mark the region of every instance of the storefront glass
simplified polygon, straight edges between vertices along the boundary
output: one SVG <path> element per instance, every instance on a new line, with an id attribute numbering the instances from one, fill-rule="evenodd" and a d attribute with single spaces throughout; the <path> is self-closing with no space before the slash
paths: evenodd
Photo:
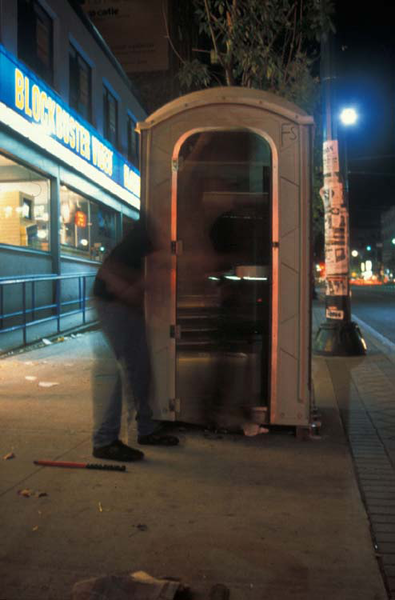
<path id="1" fill-rule="evenodd" d="M 62 253 L 69 254 L 92 260 L 102 261 L 116 243 L 116 212 L 90 200 L 62 185 L 60 195 L 61 199 L 60 214 L 60 240 Z"/>
<path id="2" fill-rule="evenodd" d="M 0 154 L 0 243 L 9 245 L 26 247 L 45 251 L 49 251 L 50 203 L 50 181 L 39 174 Z"/>
<path id="3" fill-rule="evenodd" d="M 116 212 L 101 205 L 90 201 L 90 218 L 91 226 L 90 230 L 91 242 L 91 258 L 98 260 L 102 260 L 116 244 L 117 240 L 116 231 Z"/>
<path id="4" fill-rule="evenodd" d="M 122 237 L 126 236 L 133 227 L 136 222 L 136 220 L 131 218 L 124 215 L 122 217 Z"/>

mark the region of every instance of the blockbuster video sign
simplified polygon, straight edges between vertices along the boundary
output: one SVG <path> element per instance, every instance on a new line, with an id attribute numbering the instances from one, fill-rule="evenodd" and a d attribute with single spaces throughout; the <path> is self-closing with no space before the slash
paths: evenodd
<path id="1" fill-rule="evenodd" d="M 48 152 L 71 166 L 82 174 L 139 210 L 140 204 L 140 175 L 136 168 L 125 160 L 122 155 L 103 138 L 94 128 L 71 109 L 40 79 L 11 55 L 0 44 L 0 121 Z"/>

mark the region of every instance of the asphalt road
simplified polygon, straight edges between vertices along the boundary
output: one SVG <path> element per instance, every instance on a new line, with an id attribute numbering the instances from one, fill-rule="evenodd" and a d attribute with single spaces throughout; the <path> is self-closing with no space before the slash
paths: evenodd
<path id="1" fill-rule="evenodd" d="M 352 310 L 352 315 L 357 317 L 363 321 L 393 343 L 395 343 L 395 285 L 384 285 L 380 286 L 352 286 L 351 306 Z"/>

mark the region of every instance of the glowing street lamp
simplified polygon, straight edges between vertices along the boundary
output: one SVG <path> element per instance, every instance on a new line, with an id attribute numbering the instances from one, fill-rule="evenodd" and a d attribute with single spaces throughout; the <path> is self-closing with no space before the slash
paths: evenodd
<path id="1" fill-rule="evenodd" d="M 356 125 L 358 120 L 358 114 L 355 108 L 351 107 L 344 107 L 341 111 L 339 117 L 340 123 L 345 129 L 343 137 L 343 142 L 342 146 L 343 154 L 343 178 L 345 190 L 348 195 L 349 182 L 348 179 L 348 162 L 347 139 L 347 134 L 346 130 L 348 127 L 352 127 Z"/>
<path id="2" fill-rule="evenodd" d="M 347 107 L 342 110 L 340 114 L 340 119 L 341 123 L 345 126 L 350 126 L 355 125 L 358 119 L 358 115 L 355 109 L 351 107 Z"/>

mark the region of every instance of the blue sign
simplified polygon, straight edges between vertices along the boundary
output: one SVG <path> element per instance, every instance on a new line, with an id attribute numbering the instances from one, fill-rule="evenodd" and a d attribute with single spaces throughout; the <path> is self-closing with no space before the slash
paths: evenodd
<path id="1" fill-rule="evenodd" d="M 139 172 L 88 123 L 73 110 L 46 84 L 29 69 L 20 63 L 0 45 L 0 121 L 7 125 L 78 170 L 83 174 L 134 206 L 139 207 L 140 185 Z"/>

